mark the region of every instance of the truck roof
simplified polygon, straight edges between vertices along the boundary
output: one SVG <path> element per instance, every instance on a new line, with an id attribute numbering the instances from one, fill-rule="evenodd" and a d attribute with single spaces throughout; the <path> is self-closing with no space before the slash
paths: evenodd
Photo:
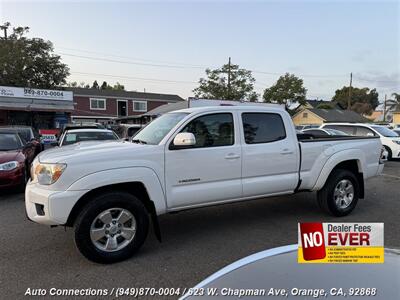
<path id="1" fill-rule="evenodd" d="M 228 111 L 252 111 L 256 112 L 269 111 L 275 111 L 280 112 L 284 111 L 284 110 L 283 106 L 278 105 L 274 104 L 254 105 L 249 104 L 247 105 L 240 105 L 240 103 L 237 105 L 227 105 L 215 106 L 195 107 L 178 110 L 172 112 L 170 113 L 176 112 L 193 113 L 197 112 Z"/>

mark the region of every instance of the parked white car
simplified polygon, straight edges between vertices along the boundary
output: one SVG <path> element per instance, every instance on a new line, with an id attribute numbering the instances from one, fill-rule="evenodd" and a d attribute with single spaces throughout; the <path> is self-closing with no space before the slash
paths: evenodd
<path id="1" fill-rule="evenodd" d="M 41 224 L 73 226 L 75 230 L 75 242 L 82 254 L 92 261 L 106 263 L 120 261 L 131 256 L 141 247 L 147 236 L 150 216 L 157 237 L 161 239 L 157 215 L 199 207 L 280 195 L 292 194 L 301 191 L 318 191 L 318 202 L 323 209 L 336 216 L 345 216 L 354 209 L 359 199 L 364 198 L 364 180 L 381 173 L 384 165 L 380 158 L 382 146 L 378 137 L 335 137 L 298 140 L 294 126 L 288 113 L 279 106 L 238 106 L 191 108 L 164 114 L 142 129 L 131 142 L 114 142 L 91 144 L 78 144 L 45 151 L 33 162 L 32 175 L 25 192 L 27 216 L 33 221 Z"/>
<path id="2" fill-rule="evenodd" d="M 388 153 L 388 160 L 391 160 L 393 158 L 400 158 L 400 136 L 395 132 L 386 127 L 386 126 L 370 124 L 358 123 L 328 123 L 321 125 L 321 128 L 327 129 L 334 129 L 342 131 L 350 135 L 361 136 L 378 136 Z"/>
<path id="3" fill-rule="evenodd" d="M 118 135 L 111 130 L 103 129 L 89 129 L 76 129 L 66 130 L 61 136 L 58 144 L 60 147 L 77 143 L 81 142 L 92 141 L 107 141 L 114 140 L 114 141 L 119 139 Z"/>

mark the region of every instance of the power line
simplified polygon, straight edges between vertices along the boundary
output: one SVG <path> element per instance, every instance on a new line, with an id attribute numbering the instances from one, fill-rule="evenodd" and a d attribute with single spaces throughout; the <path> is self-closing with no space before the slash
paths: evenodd
<path id="1" fill-rule="evenodd" d="M 73 51 L 87 53 L 91 53 L 100 55 L 105 56 L 128 59 L 136 61 L 142 61 L 156 63 L 169 64 L 174 65 L 187 66 L 192 67 L 207 68 L 207 65 L 190 64 L 178 62 L 165 61 L 161 60 L 152 60 L 140 58 L 125 56 L 109 54 L 102 52 L 93 51 L 76 49 L 74 48 L 60 47 L 56 47 L 61 49 Z"/>
<path id="2" fill-rule="evenodd" d="M 67 53 L 63 53 L 59 52 L 59 54 L 66 56 L 81 58 L 92 60 L 103 61 L 117 63 L 138 65 L 155 67 L 176 68 L 184 68 L 182 69 L 189 68 L 202 68 L 204 67 L 194 66 L 189 66 L 169 65 L 158 64 L 148 63 L 144 63 L 129 61 L 117 60 L 104 58 L 100 58 L 88 56 L 76 55 Z"/>
<path id="3" fill-rule="evenodd" d="M 59 54 L 67 56 L 92 60 L 111 62 L 114 63 L 129 64 L 146 66 L 157 67 L 173 68 L 184 69 L 188 68 L 195 69 L 202 69 L 209 68 L 209 66 L 201 65 L 194 65 L 179 63 L 173 63 L 169 62 L 169 64 L 148 63 L 138 62 L 123 60 L 117 60 L 113 59 L 96 57 L 67 53 L 59 52 Z M 324 78 L 345 77 L 346 74 L 321 75 L 311 74 L 296 74 L 297 76 L 306 77 Z M 257 70 L 248 70 L 253 73 L 258 74 L 270 75 L 279 76 L 287 72 L 280 73 L 276 72 L 269 72 Z M 112 55 L 103 53 L 100 55 L 106 55 L 112 57 L 116 57 L 125 58 L 144 61 L 153 61 L 155 60 L 138 59 Z M 100 52 L 81 50 L 75 49 L 72 51 L 78 51 L 90 53 L 96 53 L 100 54 Z M 71 48 L 62 48 L 65 49 L 73 49 Z"/>
<path id="4" fill-rule="evenodd" d="M 126 79 L 130 80 L 151 81 L 157 82 L 174 83 L 194 84 L 196 84 L 199 82 L 193 81 L 188 81 L 170 80 L 151 78 L 135 77 L 127 76 L 123 76 L 108 74 L 95 73 L 83 72 L 72 72 L 72 74 L 84 75 L 93 76 L 100 76 L 113 78 Z"/>

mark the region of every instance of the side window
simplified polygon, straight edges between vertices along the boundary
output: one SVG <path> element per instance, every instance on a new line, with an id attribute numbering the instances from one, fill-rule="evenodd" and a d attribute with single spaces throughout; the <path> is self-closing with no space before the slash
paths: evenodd
<path id="1" fill-rule="evenodd" d="M 217 114 L 212 114 L 199 117 L 195 119 L 185 126 L 185 128 L 180 132 L 188 132 L 193 133 L 196 139 L 196 144 L 194 148 L 208 147 L 227 146 L 234 144 L 234 127 L 232 114 L 228 113 L 221 113 Z"/>
<path id="2" fill-rule="evenodd" d="M 374 132 L 370 129 L 365 127 L 358 126 L 360 127 L 356 127 L 356 136 L 375 136 Z"/>
<path id="3" fill-rule="evenodd" d="M 355 135 L 355 128 L 354 126 L 338 125 L 327 125 L 323 128 L 332 129 L 338 130 L 344 132 L 349 135 Z"/>
<path id="4" fill-rule="evenodd" d="M 244 135 L 246 144 L 266 143 L 281 140 L 286 138 L 286 133 L 284 124 L 282 119 L 279 114 L 271 113 L 242 113 L 242 119 L 244 131 Z"/>

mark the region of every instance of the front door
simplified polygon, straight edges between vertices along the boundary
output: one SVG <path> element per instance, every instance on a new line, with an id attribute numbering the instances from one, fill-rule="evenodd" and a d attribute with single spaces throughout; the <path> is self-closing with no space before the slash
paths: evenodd
<path id="1" fill-rule="evenodd" d="M 127 116 L 127 101 L 123 100 L 118 100 L 117 103 L 118 116 L 120 117 L 123 116 Z"/>
<path id="2" fill-rule="evenodd" d="M 187 123 L 180 132 L 189 132 L 193 133 L 196 139 L 196 145 L 190 148 L 173 150 L 167 145 L 165 161 L 167 198 L 168 207 L 172 209 L 180 207 L 187 207 L 228 200 L 238 198 L 242 196 L 241 175 L 241 147 L 238 138 L 238 129 L 234 120 L 237 117 L 231 113 L 216 113 L 199 116 Z"/>

